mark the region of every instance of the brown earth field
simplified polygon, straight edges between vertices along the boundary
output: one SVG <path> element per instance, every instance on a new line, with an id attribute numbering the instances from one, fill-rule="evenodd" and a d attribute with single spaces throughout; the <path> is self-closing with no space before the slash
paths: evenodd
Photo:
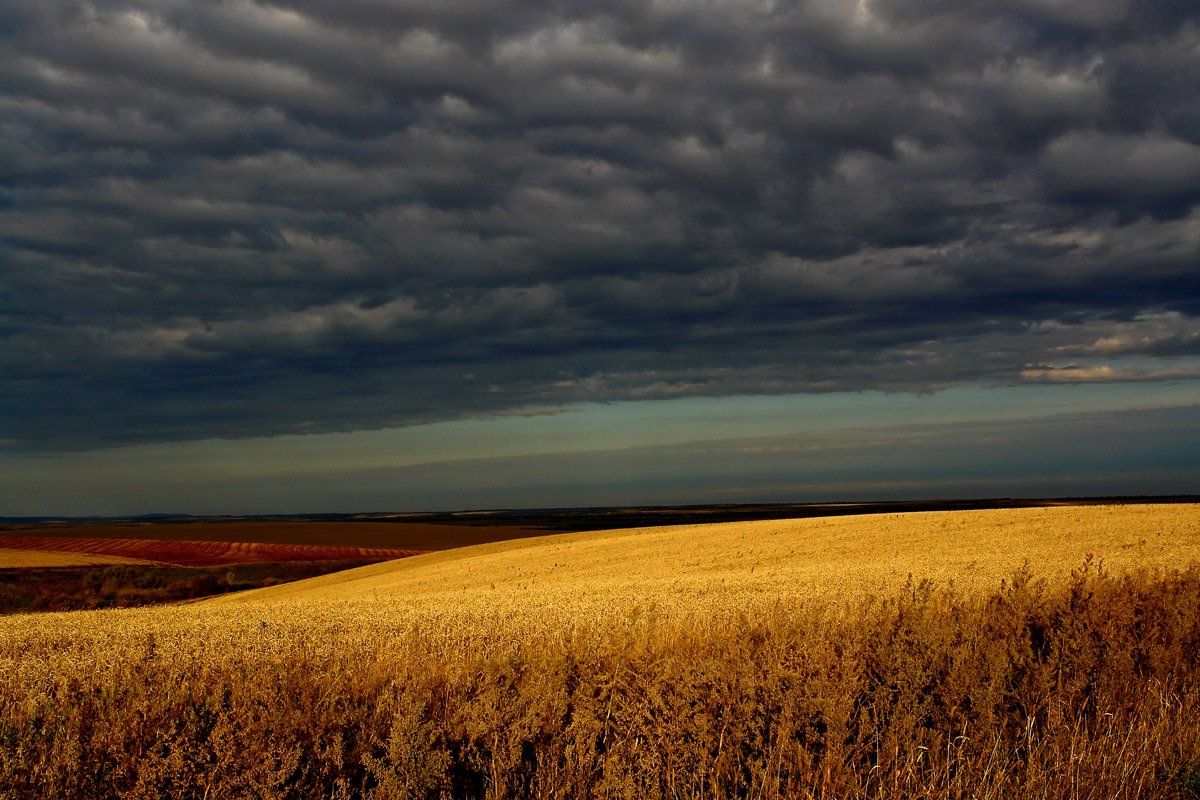
<path id="1" fill-rule="evenodd" d="M 526 526 L 494 524 L 444 524 L 417 522 L 271 520 L 199 521 L 183 522 L 77 523 L 53 523 L 0 526 L 1 547 L 22 548 L 21 541 L 37 540 L 40 544 L 27 546 L 45 550 L 62 549 L 43 546 L 54 539 L 99 540 L 147 540 L 268 544 L 328 548 L 368 548 L 427 552 L 547 534 L 553 531 Z M 250 560 L 292 560 L 259 558 Z"/>
<path id="2" fill-rule="evenodd" d="M 121 558 L 129 558 L 178 566 L 213 566 L 242 563 L 345 560 L 350 559 L 379 561 L 405 557 L 418 554 L 420 550 L 392 548 L 342 547 L 272 543 L 201 540 L 184 540 L 26 536 L 0 536 L 0 549 L 89 554 Z"/>

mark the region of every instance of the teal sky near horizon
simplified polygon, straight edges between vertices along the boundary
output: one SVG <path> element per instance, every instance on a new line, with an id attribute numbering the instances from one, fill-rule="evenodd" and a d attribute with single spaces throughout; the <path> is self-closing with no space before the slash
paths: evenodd
<path id="1" fill-rule="evenodd" d="M 370 431 L 149 444 L 75 452 L 0 455 L 0 516 L 400 511 L 524 506 L 743 501 L 801 501 L 956 496 L 1182 493 L 1200 490 L 1200 441 L 1194 421 L 1200 401 L 1200 380 L 1171 383 L 1113 383 L 952 388 L 930 393 L 843 392 L 813 395 L 741 396 L 581 404 L 564 408 Z M 1079 442 L 1028 465 L 1021 452 L 1046 444 L 1024 440 L 1030 426 L 1070 432 Z"/>

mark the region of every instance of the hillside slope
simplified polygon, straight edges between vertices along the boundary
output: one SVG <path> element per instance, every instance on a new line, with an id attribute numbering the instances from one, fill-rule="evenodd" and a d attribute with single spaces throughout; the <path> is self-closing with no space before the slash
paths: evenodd
<path id="1" fill-rule="evenodd" d="M 1040 798 L 1138 800 L 1177 800 L 1190 795 L 1200 771 L 1200 686 L 1195 678 L 1200 622 L 1200 505 L 920 514 L 694 526 L 574 534 L 445 551 L 195 604 L 0 617 L 0 797 L 135 800 L 262 797 L 648 798 Z M 1110 570 L 1194 566 L 1178 573 L 1115 580 L 1089 569 L 1066 585 L 1044 591 L 1024 580 L 995 591 L 1027 559 L 1034 573 L 1051 578 L 1078 567 L 1091 552 Z M 904 590 L 908 574 L 961 586 L 972 595 Z M 901 596 L 878 602 L 862 592 L 898 592 Z"/>
<path id="2" fill-rule="evenodd" d="M 389 562 L 219 599 L 212 603 L 297 604 L 386 603 L 427 612 L 516 616 L 574 611 L 580 613 L 636 607 L 735 607 L 742 604 L 817 598 L 840 599 L 899 590 L 910 576 L 970 590 L 991 590 L 1027 562 L 1038 576 L 1065 575 L 1091 555 L 1114 573 L 1138 568 L 1179 567 L 1200 559 L 1200 504 L 1127 505 L 920 513 L 678 526 L 568 534 L 484 545 Z"/>

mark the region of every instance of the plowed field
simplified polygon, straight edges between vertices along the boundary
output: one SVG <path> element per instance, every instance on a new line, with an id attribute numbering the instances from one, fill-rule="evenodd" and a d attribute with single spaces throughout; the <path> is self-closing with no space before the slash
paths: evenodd
<path id="1" fill-rule="evenodd" d="M 229 542 L 205 540 L 174 540 L 83 537 L 0 535 L 0 549 L 67 554 L 88 554 L 101 557 L 99 564 L 106 558 L 131 559 L 183 566 L 210 566 L 228 564 L 266 562 L 356 560 L 374 559 L 389 560 L 414 555 L 422 551 L 408 549 L 341 546 L 327 546 L 253 542 Z"/>

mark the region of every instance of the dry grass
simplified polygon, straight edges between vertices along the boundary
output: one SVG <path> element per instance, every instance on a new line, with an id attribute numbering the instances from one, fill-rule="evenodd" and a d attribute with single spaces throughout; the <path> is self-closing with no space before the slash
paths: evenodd
<path id="1" fill-rule="evenodd" d="M 101 565 L 122 565 L 151 564 L 155 562 L 109 555 L 97 555 L 82 553 L 0 548 L 0 569 L 17 568 L 71 567 Z"/>
<path id="2" fill-rule="evenodd" d="M 1200 570 L 1170 571 L 1195 560 L 1200 538 L 1196 505 L 884 516 L 572 535 L 429 555 L 186 607 L 0 618 L 0 797 L 123 798 L 357 797 L 392 798 L 981 798 L 1184 798 L 1200 765 Z M 1080 567 L 1087 551 L 1104 555 L 1108 571 Z M 1041 586 L 1019 567 L 1026 559 L 1050 581 Z M 954 579 L 954 590 L 931 587 L 924 578 Z"/>

